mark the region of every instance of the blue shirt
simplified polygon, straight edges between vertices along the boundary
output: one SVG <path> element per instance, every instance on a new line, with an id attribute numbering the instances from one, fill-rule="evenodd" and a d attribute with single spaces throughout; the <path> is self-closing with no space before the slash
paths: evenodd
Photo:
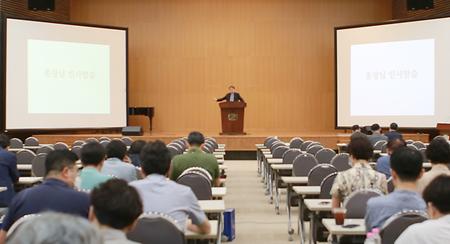
<path id="1" fill-rule="evenodd" d="M 381 173 L 385 174 L 387 179 L 392 176 L 391 175 L 390 168 L 391 170 L 390 163 L 390 157 L 389 155 L 387 156 L 383 156 L 379 158 L 378 159 L 376 163 L 376 170 Z"/>
<path id="2" fill-rule="evenodd" d="M 90 202 L 89 196 L 85 193 L 76 191 L 64 182 L 57 179 L 50 178 L 45 180 L 42 184 L 26 189 L 17 194 L 10 204 L 8 212 L 3 222 L 3 230 L 8 231 L 12 224 L 21 217 L 25 215 L 39 213 L 45 211 L 52 211 L 77 215 L 87 218 L 89 210 Z"/>
<path id="3" fill-rule="evenodd" d="M 369 231 L 376 227 L 381 228 L 385 221 L 390 217 L 399 212 L 406 210 L 415 210 L 426 211 L 426 204 L 420 195 L 416 192 L 411 191 L 407 190 L 395 190 L 395 191 L 385 196 L 381 196 L 369 199 L 367 206 L 365 218 L 366 230 Z"/>
<path id="4" fill-rule="evenodd" d="M 129 182 L 137 180 L 137 171 L 136 167 L 131 164 L 127 163 L 124 162 L 117 158 L 108 158 L 104 163 L 101 172 L 103 174 L 112 176 L 126 181 Z"/>
<path id="5" fill-rule="evenodd" d="M 81 171 L 79 175 L 80 179 L 80 184 L 79 188 L 83 190 L 91 190 L 96 187 L 100 184 L 110 179 L 111 177 L 112 176 L 105 175 L 99 172 L 96 168 L 90 167 L 84 167 Z"/>
<path id="6" fill-rule="evenodd" d="M 6 191 L 0 192 L 0 207 L 8 206 L 15 194 L 14 187 L 14 183 L 18 181 L 19 175 L 17 168 L 17 162 L 16 155 L 4 149 L 0 149 L 0 187 L 6 187 L 7 189 Z"/>

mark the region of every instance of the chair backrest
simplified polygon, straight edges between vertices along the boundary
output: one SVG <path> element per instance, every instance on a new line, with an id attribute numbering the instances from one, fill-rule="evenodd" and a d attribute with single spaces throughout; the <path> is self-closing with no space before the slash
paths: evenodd
<path id="1" fill-rule="evenodd" d="M 171 145 L 172 144 L 176 144 L 178 148 L 179 147 L 182 151 L 184 151 L 188 148 L 187 147 L 186 143 L 182 140 L 178 139 L 180 140 L 176 140 L 172 141 Z"/>
<path id="2" fill-rule="evenodd" d="M 32 160 L 36 157 L 36 155 L 33 151 L 26 149 L 22 149 L 16 153 L 17 160 L 17 164 L 31 164 Z"/>
<path id="3" fill-rule="evenodd" d="M 33 137 L 29 137 L 25 139 L 25 146 L 39 146 L 39 140 L 37 138 Z"/>
<path id="4" fill-rule="evenodd" d="M 411 144 L 407 144 L 407 147 L 415 150 L 419 150 L 415 145 Z"/>
<path id="5" fill-rule="evenodd" d="M 308 151 L 311 147 L 319 145 L 321 146 L 321 143 L 317 142 L 313 142 L 311 143 L 306 147 L 306 151 Z"/>
<path id="6" fill-rule="evenodd" d="M 177 155 L 181 154 L 183 152 L 178 151 L 180 150 L 174 146 L 170 144 L 167 147 L 168 151 L 169 150 L 171 157 L 172 158 L 176 156 Z"/>
<path id="7" fill-rule="evenodd" d="M 347 209 L 346 216 L 346 218 L 364 218 L 366 212 L 367 202 L 370 198 L 380 196 L 382 195 L 382 193 L 378 191 L 371 189 L 362 189 L 364 190 L 359 190 L 355 191 L 348 196 L 344 201 L 343 207 Z"/>
<path id="8" fill-rule="evenodd" d="M 39 153 L 41 154 L 37 154 L 35 158 L 33 159 L 31 163 L 32 165 L 32 172 L 33 176 L 40 177 L 44 177 L 46 171 L 45 162 L 47 154 L 45 153 Z"/>
<path id="9" fill-rule="evenodd" d="M 295 137 L 291 139 L 289 145 L 290 149 L 291 148 L 301 149 L 300 148 L 303 142 L 303 139 L 302 139 L 298 137 Z"/>
<path id="10" fill-rule="evenodd" d="M 140 216 L 134 229 L 127 233 L 127 239 L 140 243 L 163 244 L 169 243 L 174 244 L 185 244 L 185 237 L 183 232 L 179 229 L 176 221 L 172 218 L 166 215 L 158 213 L 145 213 Z"/>
<path id="11" fill-rule="evenodd" d="M 273 151 L 272 156 L 274 158 L 282 158 L 285 152 L 289 150 L 289 147 L 285 146 L 280 146 L 278 147 Z"/>
<path id="12" fill-rule="evenodd" d="M 212 154 L 213 153 L 212 149 L 208 146 L 209 145 L 203 144 L 201 148 L 202 151 L 206 153 Z"/>
<path id="13" fill-rule="evenodd" d="M 374 150 L 382 150 L 382 146 L 388 143 L 387 142 L 386 140 L 379 140 L 381 141 L 377 141 L 374 145 L 374 147 L 373 145 Z"/>
<path id="14" fill-rule="evenodd" d="M 313 146 L 308 148 L 306 152 L 312 154 L 312 155 L 316 155 L 316 153 L 320 150 L 324 148 L 322 145 L 315 145 Z"/>
<path id="15" fill-rule="evenodd" d="M 319 199 L 331 199 L 331 196 L 330 192 L 335 179 L 338 173 L 336 172 L 325 177 L 321 183 L 320 184 L 320 190 Z"/>
<path id="16" fill-rule="evenodd" d="M 426 149 L 426 145 L 422 142 L 420 141 L 416 141 L 411 144 L 414 145 L 418 150 L 419 148 L 419 150 L 423 148 Z"/>
<path id="17" fill-rule="evenodd" d="M 99 142 L 100 141 L 96 138 L 92 137 L 91 138 L 87 138 L 85 141 L 85 143 L 95 142 Z"/>
<path id="18" fill-rule="evenodd" d="M 330 164 L 319 164 L 312 168 L 308 174 L 308 186 L 320 186 L 323 180 L 329 175 L 333 173 L 337 173 L 337 169 L 333 166 Z"/>
<path id="19" fill-rule="evenodd" d="M 381 152 L 383 153 L 387 153 L 387 143 L 385 144 L 383 144 L 381 148 Z"/>
<path id="20" fill-rule="evenodd" d="M 205 144 L 209 144 L 210 145 L 215 149 L 217 149 L 219 147 L 217 142 L 213 140 L 209 140 L 205 141 Z"/>
<path id="21" fill-rule="evenodd" d="M 339 171 L 344 171 L 351 168 L 350 161 L 350 157 L 348 153 L 339 153 L 341 154 L 337 154 L 331 161 L 331 164 Z"/>
<path id="22" fill-rule="evenodd" d="M 108 140 L 103 140 L 99 142 L 101 143 L 100 144 L 105 148 L 109 145 L 110 141 Z"/>
<path id="23" fill-rule="evenodd" d="M 45 153 L 47 154 L 54 150 L 53 146 L 47 145 L 40 147 L 36 152 L 36 154 Z"/>
<path id="24" fill-rule="evenodd" d="M 185 149 L 183 146 L 177 143 L 171 142 L 173 143 L 168 144 L 171 145 L 173 147 L 177 148 L 177 149 L 180 154 L 184 153 Z"/>
<path id="25" fill-rule="evenodd" d="M 396 214 L 392 216 L 387 220 L 385 222 L 382 227 L 380 231 L 380 235 L 383 244 L 389 244 L 394 243 L 404 230 L 411 225 L 416 223 L 420 223 L 428 219 L 427 213 L 421 211 L 413 210 L 409 210 L 407 211 L 403 211 Z"/>
<path id="26" fill-rule="evenodd" d="M 130 137 L 122 137 L 120 140 L 127 146 L 132 146 L 130 145 L 134 142 L 133 141 Z"/>
<path id="27" fill-rule="evenodd" d="M 305 152 L 308 146 L 312 143 L 313 143 L 313 141 L 307 140 L 308 141 L 304 141 L 300 147 L 301 151 Z"/>
<path id="28" fill-rule="evenodd" d="M 316 158 L 319 164 L 322 163 L 330 163 L 333 158 L 336 154 L 337 153 L 333 150 L 329 148 L 322 148 L 324 149 L 320 149 L 315 155 Z"/>
<path id="29" fill-rule="evenodd" d="M 420 148 L 419 151 L 421 153 L 423 162 L 429 162 L 429 160 L 426 155 L 426 148 Z"/>
<path id="30" fill-rule="evenodd" d="M 77 155 L 80 160 L 81 158 L 81 150 L 82 146 L 72 146 L 71 151 Z"/>
<path id="31" fill-rule="evenodd" d="M 55 143 L 53 147 L 54 147 L 55 150 L 68 150 L 69 148 L 67 144 L 63 142 L 58 142 L 56 143 Z"/>
<path id="32" fill-rule="evenodd" d="M 295 176 L 308 176 L 309 172 L 313 168 L 318 164 L 316 159 L 313 155 L 306 153 L 304 153 L 299 155 L 294 159 L 293 164 L 292 175 Z"/>
<path id="33" fill-rule="evenodd" d="M 272 145 L 270 148 L 271 153 L 273 153 L 273 152 L 276 148 L 281 146 L 285 147 L 286 145 L 286 144 L 280 141 L 277 142 L 273 144 Z"/>
<path id="34" fill-rule="evenodd" d="M 209 178 L 205 175 L 204 171 L 200 170 L 196 168 L 191 168 L 187 169 L 177 178 L 176 182 L 183 185 L 189 186 L 192 190 L 196 196 L 198 200 L 211 200 L 212 196 L 211 181 L 212 177 L 209 176 Z"/>
<path id="35" fill-rule="evenodd" d="M 298 155 L 302 154 L 302 152 L 298 149 L 288 149 L 283 155 L 283 164 L 292 164 L 294 160 Z"/>
<path id="36" fill-rule="evenodd" d="M 405 141 L 407 145 L 408 144 L 412 144 L 414 141 L 410 139 L 409 139 Z"/>
<path id="37" fill-rule="evenodd" d="M 388 180 L 387 178 L 387 189 L 389 193 L 393 192 L 395 189 L 395 187 L 393 183 L 393 178 L 391 177 L 390 176 Z"/>
<path id="38" fill-rule="evenodd" d="M 266 138 L 264 142 L 264 146 L 267 148 L 271 148 L 269 147 L 275 142 L 280 140 L 273 136 L 271 137 Z"/>
<path id="39" fill-rule="evenodd" d="M 11 138 L 10 141 L 10 145 L 9 147 L 13 149 L 22 148 L 23 148 L 23 144 L 22 140 L 21 140 L 18 138 Z"/>
<path id="40" fill-rule="evenodd" d="M 102 141 L 111 141 L 111 138 L 104 136 L 100 137 L 99 139 L 100 143 Z"/>
<path id="41" fill-rule="evenodd" d="M 13 223 L 7 232 L 7 237 L 9 237 L 13 235 L 14 233 L 21 225 L 27 221 L 39 216 L 39 214 L 29 214 L 21 217 Z"/>
<path id="42" fill-rule="evenodd" d="M 82 146 L 86 143 L 85 142 L 81 140 L 77 140 L 73 142 L 72 145 L 73 146 Z"/>

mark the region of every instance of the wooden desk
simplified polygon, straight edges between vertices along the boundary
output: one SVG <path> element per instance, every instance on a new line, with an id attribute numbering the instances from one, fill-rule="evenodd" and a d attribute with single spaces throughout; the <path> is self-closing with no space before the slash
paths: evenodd
<path id="1" fill-rule="evenodd" d="M 226 187 L 212 187 L 212 196 L 215 198 L 222 198 L 226 195 L 227 189 Z"/>
<path id="2" fill-rule="evenodd" d="M 295 186 L 294 185 L 293 190 L 299 197 L 299 201 L 298 206 L 299 206 L 298 223 L 299 227 L 300 243 L 304 243 L 305 238 L 304 237 L 304 233 L 303 212 L 303 204 L 304 206 L 303 200 L 308 196 L 316 196 L 320 194 L 320 186 Z"/>
<path id="3" fill-rule="evenodd" d="M 208 239 L 212 239 L 216 240 L 218 237 L 218 227 L 219 225 L 217 220 L 210 220 L 209 222 L 211 226 L 211 232 L 208 234 L 201 234 L 192 232 L 188 230 L 186 230 L 185 237 L 188 240 L 195 240 Z"/>
<path id="4" fill-rule="evenodd" d="M 335 219 L 323 219 L 322 222 L 327 229 L 330 233 L 332 235 L 340 236 L 347 235 L 366 235 L 366 231 L 364 219 L 345 219 L 344 221 L 344 225 L 336 225 L 335 223 Z M 351 228 L 346 228 L 342 226 L 349 225 L 350 224 L 356 224 L 359 226 Z"/>

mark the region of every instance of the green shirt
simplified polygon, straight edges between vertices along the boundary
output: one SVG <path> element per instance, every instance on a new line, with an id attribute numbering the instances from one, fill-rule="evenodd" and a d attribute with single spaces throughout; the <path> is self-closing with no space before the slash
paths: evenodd
<path id="1" fill-rule="evenodd" d="M 107 175 L 105 175 L 101 173 L 96 169 L 92 167 L 84 167 L 81 171 L 79 175 L 80 179 L 80 189 L 85 190 L 91 190 L 100 184 L 110 179 L 111 177 Z"/>
<path id="2" fill-rule="evenodd" d="M 175 181 L 186 169 L 193 167 L 198 167 L 202 168 L 206 170 L 212 175 L 213 181 L 219 177 L 219 169 L 217 160 L 213 154 L 204 153 L 201 149 L 197 148 L 191 148 L 187 153 L 182 155 L 178 155 L 172 159 L 172 172 L 170 178 Z"/>

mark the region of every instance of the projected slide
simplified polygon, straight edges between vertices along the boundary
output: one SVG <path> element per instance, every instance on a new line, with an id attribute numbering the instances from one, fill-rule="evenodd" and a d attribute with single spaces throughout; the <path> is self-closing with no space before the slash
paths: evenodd
<path id="1" fill-rule="evenodd" d="M 75 113 L 110 114 L 110 89 L 109 85 L 110 65 L 110 47 L 105 45 L 37 40 L 28 40 L 28 113 L 44 113 L 57 114 Z"/>
<path id="2" fill-rule="evenodd" d="M 434 52 L 434 39 L 427 39 L 425 40 L 416 40 L 397 42 L 389 42 L 353 45 L 351 47 L 351 116 L 371 116 L 398 115 L 402 116 L 413 115 L 434 115 Z M 378 90 L 384 88 L 378 92 L 373 90 Z"/>
<path id="3" fill-rule="evenodd" d="M 377 25 L 339 27 L 335 28 L 336 44 L 336 128 L 348 128 L 355 124 L 363 126 L 378 123 L 384 127 L 388 127 L 390 123 L 395 122 L 401 127 L 426 128 L 435 128 L 438 123 L 450 123 L 450 31 L 450 17 L 423 20 L 398 22 L 389 22 Z"/>

